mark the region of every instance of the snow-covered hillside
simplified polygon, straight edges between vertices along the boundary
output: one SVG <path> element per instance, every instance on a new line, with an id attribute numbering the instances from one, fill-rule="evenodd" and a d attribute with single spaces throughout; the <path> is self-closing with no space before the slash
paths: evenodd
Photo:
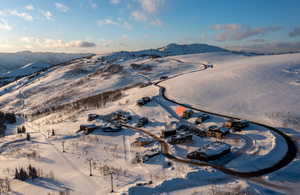
<path id="1" fill-rule="evenodd" d="M 14 111 L 16 110 L 20 111 L 33 112 L 41 108 L 48 108 L 66 103 L 71 102 L 107 91 L 114 90 L 139 83 L 146 82 L 145 77 L 157 80 L 160 76 L 178 73 L 199 68 L 201 63 L 207 63 L 206 60 L 217 58 L 227 59 L 230 56 L 242 57 L 239 55 L 233 54 L 220 48 L 203 44 L 183 45 L 170 44 L 165 47 L 154 50 L 146 50 L 134 52 L 118 52 L 106 55 L 97 55 L 90 59 L 80 59 L 69 65 L 55 67 L 39 75 L 26 77 L 10 84 L 4 87 L 0 88 L 0 100 L 2 103 L 2 109 Z M 189 60 L 184 61 L 178 60 L 173 56 L 177 54 L 184 54 L 186 53 L 202 53 L 203 59 L 195 63 Z M 22 73 L 26 72 L 28 68 L 33 72 L 32 66 L 27 66 L 15 72 Z M 141 77 L 137 72 L 142 72 L 145 76 Z M 157 55 L 162 56 L 171 56 L 169 57 L 157 58 Z"/>
<path id="2" fill-rule="evenodd" d="M 226 113 L 237 115 L 241 115 L 246 118 L 257 119 L 268 122 L 272 121 L 288 122 L 285 120 L 296 120 L 300 117 L 298 112 L 299 108 L 298 102 L 300 81 L 299 75 L 300 54 L 293 54 L 262 56 L 247 56 L 233 53 L 220 48 L 201 44 L 185 45 L 171 44 L 155 50 L 147 50 L 132 52 L 120 52 L 104 55 L 97 55 L 90 59 L 78 60 L 71 64 L 53 68 L 43 74 L 24 78 L 0 89 L 2 109 L 14 111 L 14 110 L 32 112 L 40 107 L 51 107 L 71 102 L 107 91 L 110 91 L 148 81 L 158 79 L 162 76 L 172 75 L 198 69 L 202 64 L 212 63 L 215 67 L 206 71 L 189 74 L 162 83 L 169 89 L 168 93 L 175 98 L 191 104 Z M 14 72 L 21 74 L 35 70 L 32 65 L 24 67 Z M 177 55 L 177 54 L 193 53 L 186 55 Z"/>
<path id="3" fill-rule="evenodd" d="M 234 115 L 265 122 L 277 122 L 276 125 L 290 124 L 299 121 L 300 117 L 300 106 L 299 102 L 300 92 L 300 54 L 287 54 L 283 55 L 260 56 L 237 59 L 236 57 L 223 61 L 217 61 L 211 60 L 215 67 L 205 72 L 199 72 L 182 76 L 162 84 L 167 87 L 169 95 L 181 101 L 211 110 Z M 196 61 L 202 59 L 198 54 L 191 57 Z M 185 60 L 186 56 L 183 56 L 178 59 Z"/>
<path id="4" fill-rule="evenodd" d="M 14 71 L 9 72 L 2 75 L 5 75 L 5 77 L 21 77 L 25 76 L 30 75 L 43 69 L 45 69 L 52 66 L 51 64 L 43 63 L 30 63 Z"/>
<path id="5" fill-rule="evenodd" d="M 293 54 L 266 56 L 249 56 L 202 44 L 188 45 L 171 44 L 163 48 L 131 52 L 117 52 L 73 60 L 72 62 L 50 67 L 45 71 L 36 72 L 40 67 L 37 63 L 19 69 L 15 74 L 26 72 L 33 73 L 0 88 L 0 111 L 17 113 L 17 124 L 7 124 L 6 136 L 0 139 L 0 173 L 0 183 L 6 176 L 14 193 L 37 194 L 110 194 L 112 186 L 116 194 L 124 195 L 157 194 L 208 194 L 221 193 L 270 194 L 292 194 L 299 191 L 300 166 L 296 151 L 282 134 L 269 127 L 256 124 L 252 122 L 239 131 L 227 128 L 227 134 L 217 137 L 203 133 L 213 128 L 222 127 L 229 118 L 210 113 L 205 121 L 199 124 L 194 124 L 204 112 L 193 108 L 194 116 L 184 120 L 177 112 L 179 103 L 168 101 L 161 86 L 166 86 L 165 94 L 170 98 L 184 104 L 194 105 L 209 111 L 235 115 L 239 117 L 290 127 L 288 123 L 297 124 L 300 105 L 298 101 L 300 94 L 300 54 Z M 188 154 L 216 141 L 224 142 L 232 149 L 215 160 L 209 160 L 210 166 L 196 159 L 188 160 Z M 39 169 L 39 179 L 21 181 L 14 178 L 15 168 L 26 167 L 30 165 Z M 191 140 L 171 144 L 169 137 L 162 136 L 166 125 L 176 121 L 178 127 L 183 124 L 182 129 L 176 129 L 176 138 L 188 134 Z M 299 140 L 300 135 L 292 129 L 281 129 L 290 136 Z M 123 116 L 118 119 L 111 113 L 121 110 L 130 115 L 130 119 Z M 261 172 L 254 178 L 240 177 L 231 171 L 243 174 Z M 276 165 L 285 157 L 293 156 L 283 168 Z M 145 116 L 149 121 L 141 129 L 136 128 Z M 17 134 L 17 128 L 23 126 L 30 137 L 25 134 Z M 146 105 L 138 105 L 136 100 L 150 99 Z M 150 140 L 149 145 L 138 144 L 137 140 Z M 90 132 L 83 127 L 98 127 Z M 121 124 L 122 129 L 116 129 L 116 124 L 111 121 Z M 274 168 L 272 172 L 263 172 Z M 296 141 L 296 147 L 300 147 Z"/>

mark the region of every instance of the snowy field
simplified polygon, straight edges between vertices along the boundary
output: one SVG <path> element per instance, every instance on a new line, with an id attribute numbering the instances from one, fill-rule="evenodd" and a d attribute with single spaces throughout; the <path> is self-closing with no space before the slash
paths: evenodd
<path id="1" fill-rule="evenodd" d="M 246 57 L 241 59 L 234 57 L 225 60 L 213 59 L 208 59 L 214 64 L 214 68 L 207 71 L 192 73 L 161 83 L 168 88 L 168 95 L 182 102 L 223 113 L 269 123 L 278 126 L 288 125 L 299 128 L 299 112 L 300 106 L 299 102 L 300 90 L 298 83 L 300 76 L 300 54 L 288 54 L 284 55 L 263 56 L 253 57 Z M 201 59 L 201 55 L 191 55 L 194 61 Z M 184 55 L 181 59 L 186 59 Z"/>

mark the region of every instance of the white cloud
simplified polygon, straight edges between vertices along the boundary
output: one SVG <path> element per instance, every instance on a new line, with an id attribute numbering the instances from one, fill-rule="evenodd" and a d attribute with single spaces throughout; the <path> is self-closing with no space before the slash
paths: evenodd
<path id="1" fill-rule="evenodd" d="M 147 21 L 148 20 L 147 16 L 143 13 L 139 11 L 133 11 L 131 14 L 136 21 Z"/>
<path id="2" fill-rule="evenodd" d="M 141 22 L 147 22 L 152 25 L 158 26 L 162 26 L 163 24 L 161 20 L 157 18 L 153 19 L 153 17 L 146 15 L 142 12 L 138 11 L 133 11 L 131 14 L 131 15 L 134 19 L 135 20 Z"/>
<path id="3" fill-rule="evenodd" d="M 141 5 L 143 9 L 149 13 L 151 13 L 155 12 L 161 7 L 164 2 L 164 0 L 138 0 L 138 1 Z"/>
<path id="4" fill-rule="evenodd" d="M 119 4 L 121 1 L 122 0 L 109 0 L 111 4 Z"/>
<path id="5" fill-rule="evenodd" d="M 26 6 L 25 5 L 25 9 L 29 11 L 30 11 L 34 10 L 34 6 L 30 4 Z"/>
<path id="6" fill-rule="evenodd" d="M 162 26 L 162 24 L 161 20 L 157 19 L 155 19 L 151 21 L 151 24 L 159 26 Z"/>
<path id="7" fill-rule="evenodd" d="M 113 25 L 120 26 L 127 29 L 128 30 L 132 30 L 132 25 L 126 21 L 124 21 L 120 18 L 118 18 L 117 22 L 116 20 L 108 19 L 98 20 L 97 23 L 99 26 L 106 25 Z"/>
<path id="8" fill-rule="evenodd" d="M 33 19 L 33 17 L 29 14 L 25 12 L 20 12 L 16 10 L 0 10 L 0 16 L 16 16 L 28 21 L 32 21 Z"/>
<path id="9" fill-rule="evenodd" d="M 137 0 L 139 4 L 140 4 L 142 9 L 140 10 L 136 10 L 131 12 L 131 16 L 135 19 L 133 20 L 147 22 L 153 25 L 160 26 L 162 26 L 162 23 L 160 19 L 154 17 L 153 15 L 161 8 L 164 3 L 165 0 Z"/>
<path id="10" fill-rule="evenodd" d="M 52 20 L 53 16 L 53 14 L 49 11 L 43 11 L 42 9 L 41 14 L 48 20 Z"/>
<path id="11" fill-rule="evenodd" d="M 294 30 L 289 33 L 289 37 L 299 37 L 300 35 L 300 27 L 296 27 L 293 29 Z"/>
<path id="12" fill-rule="evenodd" d="M 228 47 L 229 49 L 240 50 L 256 52 L 274 53 L 287 52 L 300 52 L 300 44 L 299 40 L 298 42 L 292 41 L 294 42 L 265 42 L 254 44 L 248 45 L 242 44 L 244 45 L 239 45 Z"/>
<path id="13" fill-rule="evenodd" d="M 264 35 L 271 32 L 275 32 L 281 29 L 281 27 L 273 26 L 260 27 L 256 27 L 254 28 L 249 26 L 237 24 L 217 24 L 211 28 L 217 31 L 222 31 L 222 32 L 217 34 L 215 38 L 216 41 L 237 41 L 246 39 L 250 37 L 256 37 L 254 36 Z"/>
<path id="14" fill-rule="evenodd" d="M 114 21 L 110 19 L 102 19 L 104 20 L 99 20 L 97 23 L 100 25 L 117 25 L 120 24 L 116 21 Z"/>
<path id="15" fill-rule="evenodd" d="M 11 30 L 12 28 L 7 22 L 6 20 L 2 19 L 0 19 L 0 30 Z"/>
<path id="16" fill-rule="evenodd" d="M 26 47 L 31 48 L 42 48 L 46 49 L 55 48 L 86 48 L 95 47 L 96 45 L 96 43 L 87 41 L 82 41 L 80 40 L 67 42 L 63 40 L 58 40 L 47 38 L 28 37 L 24 37 L 20 38 L 20 41 L 26 44 L 27 44 Z"/>
<path id="17" fill-rule="evenodd" d="M 61 3 L 56 2 L 55 4 L 54 4 L 57 9 L 63 12 L 65 12 L 69 11 L 69 7 Z"/>
<path id="18" fill-rule="evenodd" d="M 121 37 L 121 40 L 126 41 L 129 39 L 128 35 L 127 34 L 123 34 Z"/>
<path id="19" fill-rule="evenodd" d="M 97 43 L 87 41 L 74 41 L 70 42 L 66 45 L 70 47 L 74 47 L 89 48 L 98 46 L 95 44 Z"/>
<path id="20" fill-rule="evenodd" d="M 129 23 L 125 21 L 126 22 L 123 22 L 122 26 L 128 30 L 132 30 L 132 25 Z"/>
<path id="21" fill-rule="evenodd" d="M 242 28 L 243 27 L 239 24 L 217 24 L 212 27 L 214 30 L 227 30 L 236 31 Z"/>
<path id="22" fill-rule="evenodd" d="M 98 5 L 92 0 L 88 0 L 88 3 L 90 7 L 94 9 L 98 8 Z"/>

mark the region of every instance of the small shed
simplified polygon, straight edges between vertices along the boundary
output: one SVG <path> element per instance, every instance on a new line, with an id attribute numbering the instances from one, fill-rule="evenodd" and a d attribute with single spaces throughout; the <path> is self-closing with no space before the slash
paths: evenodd
<path id="1" fill-rule="evenodd" d="M 198 160 L 207 161 L 215 160 L 228 153 L 231 151 L 231 146 L 228 144 L 221 142 L 214 142 L 205 145 L 200 148 L 199 149 L 188 154 L 187 153 L 187 158 L 192 159 Z"/>
<path id="2" fill-rule="evenodd" d="M 189 109 L 190 110 L 185 110 L 182 115 L 181 117 L 184 119 L 188 119 L 191 118 L 194 113 L 194 111 Z"/>
<path id="3" fill-rule="evenodd" d="M 91 133 L 99 127 L 94 124 L 82 124 L 84 125 L 80 125 L 80 130 L 78 131 L 83 131 L 86 135 Z"/>
<path id="4" fill-rule="evenodd" d="M 176 135 L 178 123 L 175 121 L 173 121 L 165 125 L 165 129 L 161 131 L 161 136 L 162 138 L 166 138 L 173 135 Z"/>
<path id="5" fill-rule="evenodd" d="M 181 144 L 189 142 L 192 142 L 193 138 L 192 140 L 192 134 L 184 133 L 180 133 L 175 135 L 168 137 L 170 138 L 167 138 L 168 143 L 173 144 Z"/>
<path id="6" fill-rule="evenodd" d="M 196 118 L 196 119 L 194 123 L 197 124 L 197 125 L 202 123 L 206 120 L 210 118 L 210 116 L 206 114 L 202 114 L 200 115 Z"/>
<path id="7" fill-rule="evenodd" d="M 240 130 L 249 126 L 249 121 L 245 120 L 229 120 L 227 121 L 222 125 L 227 128 L 231 128 L 235 130 Z"/>
<path id="8" fill-rule="evenodd" d="M 219 139 L 223 138 L 225 135 L 229 133 L 229 129 L 225 127 L 219 127 L 215 125 L 213 125 L 209 127 L 207 131 L 207 136 L 214 137 L 215 137 Z"/>
<path id="9" fill-rule="evenodd" d="M 134 142 L 131 143 L 131 146 L 136 147 L 143 147 L 149 145 L 154 142 L 154 140 L 150 138 L 142 137 L 137 137 Z"/>

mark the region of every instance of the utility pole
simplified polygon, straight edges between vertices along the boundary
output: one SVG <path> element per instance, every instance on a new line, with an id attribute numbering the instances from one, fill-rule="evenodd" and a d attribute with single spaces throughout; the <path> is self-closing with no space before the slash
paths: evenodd
<path id="1" fill-rule="evenodd" d="M 110 172 L 111 178 L 111 193 L 113 193 L 114 192 L 113 187 L 113 172 L 112 171 Z"/>
<path id="2" fill-rule="evenodd" d="M 63 141 L 62 144 L 62 150 L 64 154 L 65 152 L 65 146 L 64 148 L 65 144 L 65 141 Z"/>
<path id="3" fill-rule="evenodd" d="M 89 159 L 90 171 L 90 176 L 92 176 L 92 159 Z"/>
<path id="4" fill-rule="evenodd" d="M 127 158 L 126 149 L 126 139 L 124 134 L 123 136 L 123 142 L 124 152 L 124 156 L 125 162 Z"/>

